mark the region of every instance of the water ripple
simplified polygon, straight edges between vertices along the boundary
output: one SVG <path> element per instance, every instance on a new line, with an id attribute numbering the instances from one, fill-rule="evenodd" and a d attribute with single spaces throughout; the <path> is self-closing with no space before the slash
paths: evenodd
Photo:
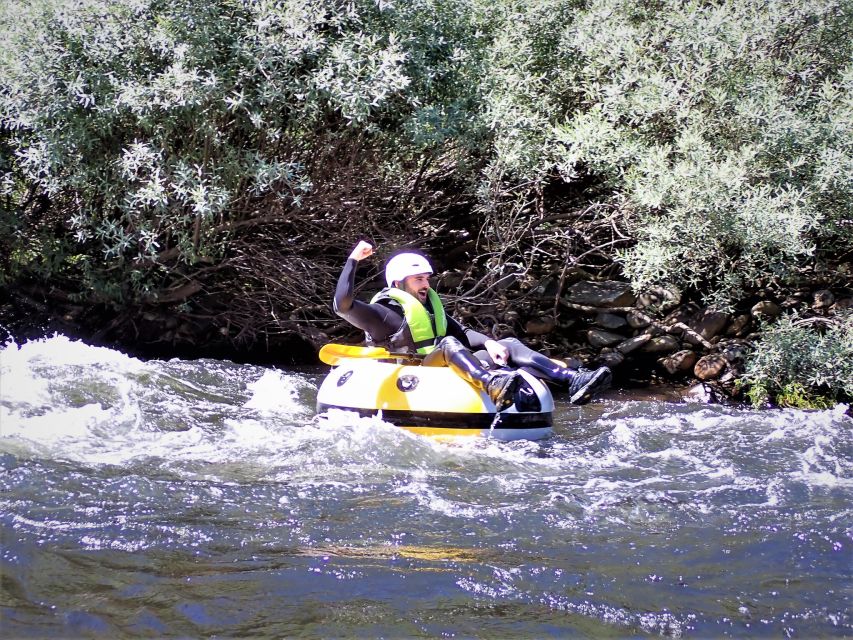
<path id="1" fill-rule="evenodd" d="M 558 400 L 554 437 L 544 442 L 469 441 L 445 444 L 411 434 L 379 421 L 336 412 L 314 417 L 314 400 L 323 369 L 284 371 L 217 361 L 143 361 L 57 337 L 0 350 L 0 524 L 3 534 L 4 630 L 14 635 L 204 635 L 533 636 L 720 636 L 851 635 L 848 595 L 853 557 L 850 504 L 853 492 L 853 423 L 842 408 L 813 412 L 614 400 L 574 408 Z"/>

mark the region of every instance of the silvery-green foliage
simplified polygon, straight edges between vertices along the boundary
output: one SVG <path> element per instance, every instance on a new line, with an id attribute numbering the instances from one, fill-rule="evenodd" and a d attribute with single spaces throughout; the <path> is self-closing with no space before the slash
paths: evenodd
<path id="1" fill-rule="evenodd" d="M 340 138 L 365 134 L 385 141 L 404 157 L 478 129 L 469 117 L 478 57 L 469 50 L 481 37 L 467 20 L 466 2 L 422 0 L 398 4 L 368 0 L 341 3 L 316 0 L 169 0 L 11 0 L 0 9 L 4 46 L 0 59 L 2 128 L 9 136 L 19 185 L 35 185 L 67 213 L 65 222 L 91 270 L 118 265 L 133 272 L 130 280 L 145 289 L 143 274 L 165 250 L 176 250 L 184 263 L 215 259 L 227 246 L 228 230 L 234 222 L 256 213 L 257 204 L 270 196 L 294 212 L 312 185 L 303 168 L 305 158 L 329 128 Z M 10 194 L 17 184 L 6 173 L 3 189 Z"/>
<path id="2" fill-rule="evenodd" d="M 853 396 L 853 314 L 847 313 L 828 323 L 828 327 L 819 322 L 801 318 L 795 314 L 786 316 L 774 325 L 766 327 L 747 363 L 747 368 L 743 380 L 749 388 L 749 394 L 757 404 L 782 396 L 798 389 L 805 389 L 807 394 L 813 397 L 823 394 L 834 400 L 850 400 Z"/>
<path id="3" fill-rule="evenodd" d="M 232 225 L 272 207 L 299 222 L 299 206 L 313 186 L 305 168 L 318 150 L 354 139 L 386 152 L 376 169 L 393 168 L 401 184 L 409 179 L 404 169 L 438 157 L 448 167 L 486 167 L 485 173 L 466 173 L 490 216 L 510 186 L 513 211 L 484 226 L 483 238 L 500 245 L 504 222 L 526 214 L 527 193 L 558 173 L 565 182 L 593 174 L 607 186 L 636 243 L 622 255 L 624 271 L 638 287 L 664 281 L 695 288 L 712 301 L 731 302 L 751 281 L 783 279 L 813 260 L 849 249 L 853 241 L 850 211 L 853 200 L 853 11 L 845 0 L 755 3 L 750 0 L 630 2 L 626 0 L 409 0 L 211 0 L 10 0 L 0 5 L 0 105 L 4 170 L 0 187 L 10 200 L 25 203 L 31 185 L 50 196 L 87 268 L 120 282 L 129 268 L 135 288 L 145 288 L 154 258 L 168 253 L 190 264 L 225 252 Z M 12 227 L 33 221 L 4 216 Z M 556 226 L 556 245 L 567 233 Z"/>
<path id="4" fill-rule="evenodd" d="M 536 2 L 510 0 L 503 2 L 478 2 L 478 22 L 491 36 L 491 43 L 484 52 L 480 79 L 481 109 L 485 123 L 492 135 L 488 174 L 490 180 L 510 179 L 522 182 L 539 179 L 550 170 L 553 163 L 549 150 L 553 140 L 552 128 L 569 111 L 579 106 L 575 83 L 575 67 L 578 61 L 573 51 L 562 47 L 563 32 L 582 11 L 584 3 L 578 0 L 540 0 Z M 483 184 L 483 188 L 488 191 L 490 184 Z"/>
<path id="5" fill-rule="evenodd" d="M 737 298 L 743 286 L 760 277 L 783 278 L 791 275 L 817 252 L 853 245 L 851 164 L 853 160 L 852 75 L 853 11 L 847 1 L 815 0 L 799 3 L 755 3 L 748 0 L 636 3 L 625 0 L 595 0 L 564 32 L 564 50 L 574 51 L 582 63 L 576 70 L 585 106 L 573 110 L 554 130 L 554 158 L 566 179 L 571 180 L 580 165 L 607 176 L 630 217 L 637 245 L 623 254 L 625 272 L 638 287 L 666 280 L 700 289 L 709 301 L 725 304 Z"/>
<path id="6" fill-rule="evenodd" d="M 244 52 L 234 45 L 256 16 L 239 3 L 150 2 L 141 0 L 68 2 L 55 0 L 38 3 L 14 2 L 7 6 L 3 18 L 10 45 L 3 59 L 3 126 L 13 132 L 17 166 L 26 182 L 37 185 L 70 212 L 66 221 L 84 253 L 88 252 L 94 263 L 119 264 L 155 258 L 160 250 L 177 246 L 180 258 L 189 263 L 222 250 L 215 230 L 229 222 L 229 210 L 247 185 L 257 193 L 274 186 L 295 195 L 306 187 L 293 163 L 269 156 L 266 151 L 275 143 L 275 130 L 257 126 L 253 110 L 264 111 L 256 102 L 237 108 L 233 96 L 254 86 Z M 310 46 L 294 46 L 294 52 L 310 50 Z M 299 64 L 298 52 L 289 63 Z"/>
<path id="7" fill-rule="evenodd" d="M 363 10 L 365 31 L 382 34 L 405 52 L 404 66 L 407 84 L 394 100 L 393 107 L 385 113 L 381 125 L 375 124 L 370 127 L 391 141 L 399 160 L 406 160 L 411 154 L 426 153 L 447 155 L 455 162 L 465 164 L 488 152 L 486 122 L 481 113 L 481 82 L 484 72 L 483 57 L 492 45 L 492 30 L 478 2 L 470 0 L 412 0 L 396 2 L 385 0 L 365 0 L 364 5 L 375 7 L 375 11 Z"/>

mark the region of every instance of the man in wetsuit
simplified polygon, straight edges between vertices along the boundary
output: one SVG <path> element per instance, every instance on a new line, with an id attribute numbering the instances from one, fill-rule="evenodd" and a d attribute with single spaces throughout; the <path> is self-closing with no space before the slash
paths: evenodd
<path id="1" fill-rule="evenodd" d="M 340 276 L 334 298 L 334 308 L 337 314 L 366 333 L 367 344 L 387 347 L 391 351 L 423 354 L 425 366 L 449 366 L 461 377 L 477 388 L 485 391 L 500 411 L 512 404 L 516 394 L 528 384 L 516 371 L 490 370 L 497 366 L 523 367 L 536 376 L 568 389 L 571 403 L 582 404 L 589 401 L 594 393 L 606 389 L 610 382 L 612 373 L 606 366 L 593 371 L 569 369 L 532 350 L 516 339 L 508 338 L 497 341 L 460 323 L 445 314 L 440 300 L 428 282 L 433 269 L 424 256 L 414 253 L 402 253 L 393 257 L 386 266 L 385 275 L 388 287 L 379 292 L 368 304 L 354 298 L 355 275 L 358 263 L 373 254 L 373 246 L 361 240 L 352 251 Z"/>

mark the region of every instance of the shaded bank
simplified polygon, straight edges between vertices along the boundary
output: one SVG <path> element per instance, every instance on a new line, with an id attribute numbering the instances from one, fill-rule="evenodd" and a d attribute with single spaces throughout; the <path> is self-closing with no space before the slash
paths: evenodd
<path id="1" fill-rule="evenodd" d="M 693 301 L 683 301 L 676 290 L 657 288 L 635 296 L 628 283 L 611 280 L 581 280 L 564 285 L 536 299 L 505 290 L 478 313 L 451 295 L 457 315 L 497 338 L 514 335 L 554 357 L 575 359 L 590 367 L 607 365 L 614 371 L 615 385 L 621 389 L 651 388 L 671 399 L 684 397 L 711 402 L 746 399 L 744 381 L 749 363 L 764 335 L 792 314 L 816 332 L 851 322 L 851 291 L 844 288 L 793 291 L 781 301 L 748 298 L 731 313 L 716 311 Z M 223 305 L 221 313 L 202 318 L 157 306 L 118 309 L 109 305 L 85 306 L 71 303 L 63 291 L 34 286 L 0 290 L 0 339 L 21 342 L 58 333 L 95 345 L 110 346 L 141 358 L 211 358 L 267 365 L 316 365 L 316 352 L 329 341 L 359 343 L 363 337 L 326 308 L 310 331 L 284 319 L 278 329 L 240 342 L 222 328 L 233 308 Z M 820 406 L 820 395 L 808 394 L 803 378 L 801 406 Z M 452 281 L 453 269 L 440 274 L 439 281 Z M 840 357 L 827 348 L 825 359 Z M 231 304 L 244 305 L 236 296 Z M 372 288 L 364 287 L 364 294 L 370 295 Z M 773 399 L 752 397 L 752 401 Z"/>
<path id="2" fill-rule="evenodd" d="M 146 359 L 196 358 L 213 358 L 245 363 L 280 365 L 316 364 L 317 347 L 300 335 L 285 331 L 275 335 L 266 335 L 263 340 L 237 344 L 221 332 L 213 320 L 196 321 L 165 313 L 159 308 L 131 308 L 118 310 L 109 305 L 84 306 L 67 302 L 61 293 L 36 286 L 0 289 L 0 343 L 13 340 L 19 344 L 57 334 L 80 340 L 90 345 L 114 348 L 133 356 Z"/>

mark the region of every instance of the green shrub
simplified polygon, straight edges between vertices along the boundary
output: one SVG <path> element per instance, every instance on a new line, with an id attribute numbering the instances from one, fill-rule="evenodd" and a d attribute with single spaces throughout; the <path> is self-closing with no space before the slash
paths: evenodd
<path id="1" fill-rule="evenodd" d="M 564 58 L 571 51 L 578 62 L 573 68 L 582 106 L 568 105 L 567 117 L 555 126 L 551 154 L 566 180 L 575 179 L 581 167 L 607 176 L 636 245 L 621 254 L 625 273 L 638 288 L 666 281 L 701 293 L 707 301 L 726 306 L 761 277 L 765 283 L 794 278 L 803 266 L 853 247 L 853 230 L 849 213 L 853 205 L 853 15 L 850 2 L 817 0 L 794 3 L 756 3 L 749 0 L 638 3 L 627 0 L 595 0 L 564 32 Z"/>
<path id="2" fill-rule="evenodd" d="M 747 394 L 754 404 L 759 405 L 771 401 L 783 406 L 820 408 L 836 401 L 850 401 L 853 397 L 853 313 L 831 319 L 803 319 L 796 315 L 784 316 L 777 324 L 765 327 L 754 351 L 749 358 L 742 382 L 747 388 Z"/>
<path id="3" fill-rule="evenodd" d="M 482 65 L 482 112 L 492 133 L 487 172 L 479 187 L 484 246 L 502 258 L 533 262 L 536 254 L 548 253 L 564 263 L 586 249 L 606 248 L 638 290 L 656 284 L 673 284 L 722 307 L 730 306 L 754 286 L 784 286 L 812 266 L 822 266 L 853 248 L 853 100 L 853 7 L 844 0 L 808 0 L 798 3 L 756 3 L 751 0 L 633 2 L 629 0 L 498 2 L 488 17 L 494 40 Z M 616 230 L 611 236 L 577 228 L 580 216 L 561 211 L 563 222 L 537 228 L 537 221 L 553 220 L 556 206 L 575 206 L 579 212 L 592 205 L 618 213 L 606 222 Z M 598 191 L 569 204 L 542 201 L 548 184 L 588 185 L 591 175 Z M 578 235 L 587 243 L 577 250 Z"/>
<path id="4" fill-rule="evenodd" d="M 413 0 L 409 2 L 297 0 L 8 0 L 0 5 L 0 249 L 15 259 L 0 266 L 0 280 L 21 272 L 72 272 L 91 289 L 130 299 L 151 296 L 228 255 L 236 228 L 267 216 L 289 226 L 292 238 L 338 238 L 342 225 L 302 206 L 309 194 L 337 188 L 342 176 L 322 173 L 323 160 L 343 149 L 365 174 L 380 174 L 377 190 L 412 194 L 426 168 L 451 179 L 454 189 L 479 196 L 480 208 L 467 224 L 496 263 L 520 256 L 518 270 L 529 272 L 534 260 L 549 260 L 559 273 L 580 254 L 619 260 L 636 288 L 672 282 L 725 307 L 756 282 L 774 286 L 853 248 L 853 10 L 846 0 L 756 3 L 748 0 L 634 2 L 630 0 Z M 548 202 L 545 187 L 561 181 L 564 188 L 595 183 L 597 191 Z M 383 229 L 402 219 L 407 197 L 370 218 L 371 227 Z M 423 229 L 447 228 L 447 210 L 440 208 Z M 594 220 L 579 230 L 576 212 L 589 210 Z"/>
<path id="5" fill-rule="evenodd" d="M 365 146 L 384 146 L 397 164 L 443 145 L 478 148 L 478 119 L 470 119 L 482 38 L 470 21 L 471 4 L 451 0 L 381 3 L 365 0 L 347 3 L 301 0 L 270 2 L 171 0 L 11 0 L 0 7 L 0 30 L 5 38 L 0 60 L 0 105 L 4 204 L 0 226 L 32 236 L 40 221 L 25 211 L 30 188 L 50 197 L 55 233 L 67 236 L 88 259 L 82 263 L 91 287 L 100 278 L 131 298 L 155 291 L 165 277 L 163 264 L 190 265 L 215 263 L 227 252 L 230 231 L 243 220 L 279 211 L 299 227 L 301 202 L 312 187 L 306 166 L 322 150 L 357 139 Z M 4 232 L 4 248 L 31 243 Z"/>

